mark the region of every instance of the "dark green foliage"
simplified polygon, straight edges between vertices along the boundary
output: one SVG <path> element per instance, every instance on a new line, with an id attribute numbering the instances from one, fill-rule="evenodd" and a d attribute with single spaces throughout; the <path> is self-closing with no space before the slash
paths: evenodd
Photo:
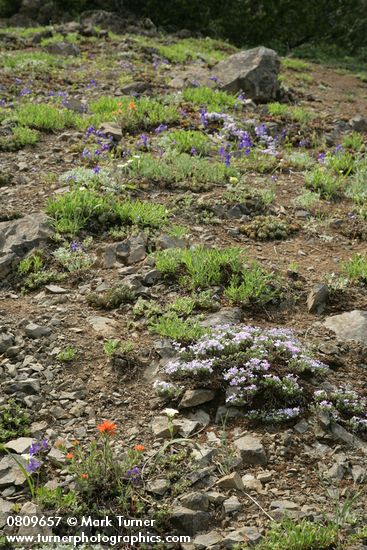
<path id="1" fill-rule="evenodd" d="M 5 443 L 15 438 L 28 435 L 29 431 L 28 427 L 30 424 L 30 419 L 27 413 L 13 400 L 9 400 L 6 404 L 0 406 L 0 443 Z"/>
<path id="2" fill-rule="evenodd" d="M 21 0 L 0 0 L 0 17 L 9 17 L 12 15 L 17 12 L 20 7 L 21 3 Z"/>

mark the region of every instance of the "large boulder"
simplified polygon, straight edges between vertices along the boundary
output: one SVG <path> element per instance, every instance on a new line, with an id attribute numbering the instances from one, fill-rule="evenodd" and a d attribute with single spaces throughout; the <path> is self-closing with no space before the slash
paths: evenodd
<path id="1" fill-rule="evenodd" d="M 354 311 L 347 312 L 337 315 L 327 317 L 324 322 L 324 326 L 335 333 L 340 340 L 352 340 L 366 344 L 367 338 L 367 311 L 361 310 L 352 310 Z"/>
<path id="2" fill-rule="evenodd" d="M 263 47 L 256 48 L 242 51 L 231 56 L 217 64 L 213 69 L 213 75 L 219 79 L 221 89 L 233 93 L 243 91 L 247 98 L 253 99 L 256 103 L 265 103 L 275 99 L 279 91 L 278 75 L 280 66 L 280 61 L 278 55 L 274 50 Z"/>
<path id="3" fill-rule="evenodd" d="M 8 275 L 16 264 L 29 252 L 45 243 L 53 233 L 50 224 L 50 218 L 42 213 L 38 213 L 28 215 L 20 219 L 0 223 L 0 280 Z"/>

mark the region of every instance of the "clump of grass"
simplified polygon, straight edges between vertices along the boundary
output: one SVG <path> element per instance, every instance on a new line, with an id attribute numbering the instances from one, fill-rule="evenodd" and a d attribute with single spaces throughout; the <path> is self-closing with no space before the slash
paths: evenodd
<path id="1" fill-rule="evenodd" d="M 309 190 L 304 190 L 303 192 L 294 199 L 294 204 L 297 206 L 308 209 L 312 208 L 320 203 L 321 197 L 320 193 L 318 192 L 313 191 Z"/>
<path id="2" fill-rule="evenodd" d="M 75 358 L 76 354 L 76 348 L 73 346 L 67 346 L 66 348 L 60 351 L 56 357 L 59 361 L 66 362 L 70 362 Z"/>
<path id="3" fill-rule="evenodd" d="M 263 539 L 257 546 L 257 550 L 329 550 L 338 544 L 338 527 L 332 523 L 325 525 L 311 522 L 305 519 L 295 522 L 290 519 L 284 519 L 280 524 L 273 523 Z M 250 548 L 248 545 L 238 545 L 235 550 L 246 550 Z"/>
<path id="4" fill-rule="evenodd" d="M 139 128 L 147 128 L 154 127 L 162 123 L 168 124 L 179 121 L 179 114 L 175 105 L 167 105 L 156 99 L 142 97 L 138 99 L 131 97 L 116 98 L 114 97 L 102 96 L 97 100 L 90 103 L 89 109 L 92 114 L 88 122 L 94 124 L 117 119 L 121 122 L 123 128 L 133 130 Z"/>
<path id="5" fill-rule="evenodd" d="M 176 278 L 182 286 L 194 289 L 200 288 L 204 289 L 214 285 L 221 284 L 228 275 L 234 273 L 239 273 L 243 265 L 245 257 L 243 251 L 239 248 L 215 249 L 210 249 L 202 247 L 198 247 L 194 249 L 170 249 L 157 252 L 155 257 L 156 261 L 156 268 L 165 276 Z"/>
<path id="6" fill-rule="evenodd" d="M 348 175 L 354 170 L 355 166 L 355 160 L 353 156 L 348 151 L 341 150 L 332 155 L 327 155 L 325 159 L 325 164 L 328 168 L 334 172 L 339 175 Z"/>
<path id="7" fill-rule="evenodd" d="M 160 227 L 167 221 L 167 211 L 164 205 L 150 203 L 137 200 L 121 202 L 112 195 L 103 196 L 93 190 L 83 189 L 75 189 L 47 202 L 46 211 L 54 220 L 56 230 L 60 233 L 66 233 L 75 234 L 89 225 L 106 226 L 116 226 L 120 224 L 137 225 L 143 227 Z"/>
<path id="8" fill-rule="evenodd" d="M 224 287 L 224 295 L 232 302 L 246 305 L 250 300 L 259 303 L 266 303 L 279 294 L 279 290 L 274 283 L 274 278 L 273 274 L 268 273 L 256 264 L 249 265 L 245 264 L 246 257 L 242 249 L 238 248 L 214 249 L 208 249 L 201 246 L 194 249 L 170 249 L 156 253 L 156 267 L 166 278 L 176 280 L 183 287 L 191 290 L 209 288 L 217 285 Z"/>
<path id="9" fill-rule="evenodd" d="M 338 198 L 341 194 L 344 183 L 343 179 L 335 176 L 322 167 L 317 167 L 305 174 L 305 183 L 306 187 L 314 192 L 319 193 L 322 198 L 332 200 Z"/>
<path id="10" fill-rule="evenodd" d="M 148 329 L 152 332 L 182 343 L 189 343 L 199 338 L 209 331 L 201 326 L 198 321 L 189 318 L 185 319 L 180 318 L 176 313 L 170 312 L 163 315 L 148 323 Z"/>
<path id="11" fill-rule="evenodd" d="M 278 165 L 278 160 L 275 156 L 264 153 L 258 150 L 253 150 L 247 155 L 246 155 L 240 159 L 234 161 L 233 165 L 241 171 L 254 171 L 262 174 L 265 173 L 271 173 L 275 171 Z"/>
<path id="12" fill-rule="evenodd" d="M 313 113 L 304 108 L 300 107 L 292 107 L 294 108 L 290 108 L 290 115 L 292 119 L 293 120 L 300 123 L 303 126 L 308 124 L 314 117 Z"/>
<path id="13" fill-rule="evenodd" d="M 281 62 L 283 67 L 296 71 L 303 71 L 308 70 L 311 68 L 309 63 L 306 62 L 300 59 L 292 58 L 283 58 Z"/>
<path id="14" fill-rule="evenodd" d="M 308 153 L 299 151 L 295 151 L 286 154 L 285 158 L 288 164 L 293 168 L 300 170 L 310 170 L 315 164 L 314 160 Z"/>
<path id="15" fill-rule="evenodd" d="M 37 129 L 50 131 L 55 130 L 61 130 L 67 127 L 72 127 L 76 125 L 80 116 L 70 110 L 59 108 L 55 106 L 47 104 L 24 103 L 19 105 L 15 112 L 17 122 L 22 126 L 26 126 Z"/>
<path id="16" fill-rule="evenodd" d="M 24 70 L 36 70 L 42 72 L 48 71 L 52 68 L 62 65 L 65 61 L 59 57 L 45 52 L 17 52 L 3 54 L 0 62 L 0 66 L 6 69 L 21 71 Z"/>
<path id="17" fill-rule="evenodd" d="M 202 59 L 209 63 L 213 63 L 225 59 L 227 52 L 232 53 L 236 50 L 224 42 L 207 38 L 203 39 L 186 38 L 171 44 L 163 44 L 154 39 L 140 36 L 134 38 L 140 45 L 156 48 L 160 56 L 173 63 L 184 63 L 190 60 Z"/>
<path id="18" fill-rule="evenodd" d="M 0 137 L 0 150 L 7 151 L 15 151 L 24 147 L 28 145 L 35 145 L 39 140 L 39 133 L 35 130 L 26 127 L 20 126 L 15 126 L 12 130 L 12 135 L 8 137 Z"/>
<path id="19" fill-rule="evenodd" d="M 233 168 L 225 166 L 225 163 L 214 162 L 198 157 L 189 155 L 185 153 L 177 154 L 172 153 L 164 156 L 159 159 L 150 154 L 143 154 L 138 158 L 133 158 L 131 163 L 127 164 L 124 171 L 131 176 L 145 178 L 158 183 L 175 184 L 183 186 L 203 184 L 223 184 L 232 176 L 238 174 Z"/>
<path id="20" fill-rule="evenodd" d="M 189 153 L 202 155 L 206 155 L 209 150 L 211 142 L 208 136 L 199 131 L 191 130 L 175 130 L 162 138 L 161 143 L 165 146 L 175 150 L 181 153 Z"/>
<path id="21" fill-rule="evenodd" d="M 270 115 L 273 116 L 287 116 L 289 113 L 289 109 L 287 105 L 286 104 L 282 104 L 278 102 L 275 102 L 267 104 L 267 108 Z"/>
<path id="22" fill-rule="evenodd" d="M 364 144 L 364 140 L 362 135 L 360 133 L 356 132 L 352 132 L 352 133 L 347 135 L 343 138 L 342 145 L 344 148 L 351 149 L 354 151 L 358 151 L 362 148 Z"/>
<path id="23" fill-rule="evenodd" d="M 98 309 L 110 310 L 118 308 L 121 304 L 132 303 L 134 302 L 136 297 L 134 292 L 124 285 L 119 285 L 102 293 L 91 293 L 87 296 L 87 300 L 88 304 Z"/>
<path id="24" fill-rule="evenodd" d="M 342 269 L 344 273 L 348 276 L 348 278 L 354 281 L 365 283 L 367 283 L 367 255 L 355 254 L 349 261 L 342 264 Z"/>
<path id="25" fill-rule="evenodd" d="M 183 89 L 182 95 L 183 99 L 194 104 L 202 107 L 206 107 L 208 111 L 215 112 L 220 112 L 224 110 L 232 109 L 239 104 L 239 100 L 223 91 L 216 90 L 206 87 L 194 87 L 190 88 Z"/>

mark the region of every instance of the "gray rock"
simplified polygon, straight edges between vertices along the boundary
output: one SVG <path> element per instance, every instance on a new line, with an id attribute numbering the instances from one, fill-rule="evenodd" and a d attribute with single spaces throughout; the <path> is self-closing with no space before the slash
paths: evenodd
<path id="1" fill-rule="evenodd" d="M 147 484 L 147 488 L 148 492 L 162 496 L 167 492 L 171 485 L 169 480 L 164 478 L 159 478 L 157 479 L 152 481 Z"/>
<path id="2" fill-rule="evenodd" d="M 202 466 L 206 466 L 211 463 L 212 459 L 215 457 L 218 452 L 218 450 L 211 447 L 205 447 L 201 446 L 198 448 L 194 448 L 192 452 L 192 456 L 196 463 L 198 463 Z"/>
<path id="3" fill-rule="evenodd" d="M 122 138 L 122 130 L 121 125 L 109 122 L 108 123 L 104 123 L 100 126 L 99 130 L 103 133 L 108 137 L 112 137 L 114 141 L 119 142 Z"/>
<path id="4" fill-rule="evenodd" d="M 213 74 L 219 79 L 221 88 L 226 91 L 233 93 L 243 91 L 248 99 L 249 97 L 257 103 L 265 103 L 276 98 L 279 91 L 278 75 L 280 66 L 280 62 L 278 56 L 275 51 L 264 47 L 259 47 L 249 50 L 245 50 L 231 56 L 217 64 L 213 69 Z"/>
<path id="5" fill-rule="evenodd" d="M 53 231 L 50 226 L 50 218 L 42 213 L 28 215 L 20 219 L 0 223 L 0 279 L 7 276 L 15 265 L 29 252 L 33 249 L 40 246 L 46 242 L 53 233 Z"/>
<path id="6" fill-rule="evenodd" d="M 93 330 L 102 336 L 108 337 L 114 335 L 117 327 L 117 324 L 115 320 L 107 317 L 97 316 L 92 316 L 87 318 L 87 322 L 92 326 Z"/>
<path id="7" fill-rule="evenodd" d="M 0 490 L 13 485 L 18 486 L 23 486 L 26 481 L 25 477 L 16 461 L 18 461 L 24 469 L 27 465 L 27 461 L 21 456 L 16 454 L 12 455 L 7 454 L 0 461 Z"/>
<path id="8" fill-rule="evenodd" d="M 207 494 L 198 492 L 194 492 L 184 495 L 180 500 L 180 504 L 183 506 L 192 510 L 196 510 L 207 511 L 209 508 L 209 498 Z"/>
<path id="9" fill-rule="evenodd" d="M 211 532 L 196 536 L 193 542 L 194 546 L 199 549 L 204 549 L 213 547 L 213 546 L 221 543 L 223 539 L 222 535 L 216 531 L 211 531 Z"/>
<path id="10" fill-rule="evenodd" d="M 181 506 L 173 507 L 171 514 L 170 521 L 173 527 L 181 534 L 193 536 L 201 531 L 205 531 L 209 526 L 210 517 L 209 513 L 202 511 L 196 510 L 192 510 Z"/>
<path id="11" fill-rule="evenodd" d="M 147 241 L 145 235 L 141 234 L 141 235 L 134 236 L 129 239 L 102 247 L 97 252 L 99 259 L 99 261 L 103 267 L 109 269 L 117 266 L 134 264 L 142 260 L 146 257 L 146 247 Z"/>
<path id="12" fill-rule="evenodd" d="M 361 133 L 367 132 L 367 118 L 362 116 L 363 115 L 357 114 L 359 115 L 355 115 L 351 120 L 350 118 L 349 124 L 353 130 L 359 132 L 363 132 Z"/>
<path id="13" fill-rule="evenodd" d="M 299 434 L 303 434 L 307 432 L 309 430 L 309 426 L 306 420 L 302 419 L 294 426 L 294 430 L 298 432 Z"/>
<path id="14" fill-rule="evenodd" d="M 12 502 L 7 501 L 1 498 L 0 499 L 0 529 L 1 529 L 6 525 L 6 521 L 8 517 L 12 514 L 14 503 Z"/>
<path id="15" fill-rule="evenodd" d="M 327 317 L 324 322 L 324 326 L 335 333 L 339 339 L 349 341 L 351 340 L 366 343 L 367 339 L 367 311 L 359 310 L 355 310 L 343 313 L 338 315 Z"/>
<path id="16" fill-rule="evenodd" d="M 162 233 L 157 239 L 155 245 L 156 243 L 156 248 L 159 250 L 163 250 L 173 248 L 183 248 L 186 246 L 186 242 L 184 240 L 177 237 L 173 237 L 167 234 L 168 233 Z"/>
<path id="17" fill-rule="evenodd" d="M 251 491 L 252 490 L 258 492 L 260 492 L 264 489 L 260 480 L 255 478 L 252 474 L 245 474 L 242 478 L 242 482 L 245 490 L 247 491 Z"/>
<path id="18" fill-rule="evenodd" d="M 64 294 L 68 292 L 65 288 L 60 287 L 56 285 L 46 285 L 45 288 L 51 294 Z"/>
<path id="19" fill-rule="evenodd" d="M 57 43 L 49 44 L 46 49 L 50 53 L 54 55 L 69 56 L 76 56 L 80 55 L 80 49 L 77 45 L 67 42 L 61 42 Z"/>
<path id="20" fill-rule="evenodd" d="M 226 496 L 221 493 L 219 493 L 214 491 L 210 491 L 207 493 L 209 500 L 209 502 L 215 505 L 215 506 L 220 505 L 226 500 Z"/>
<path id="21" fill-rule="evenodd" d="M 25 335 L 33 339 L 37 339 L 45 336 L 49 336 L 51 334 L 51 330 L 49 327 L 45 327 L 32 322 L 25 327 Z"/>
<path id="22" fill-rule="evenodd" d="M 34 525 L 32 523 L 29 525 L 25 525 L 20 527 L 18 531 L 18 535 L 29 536 L 48 535 L 52 535 L 52 528 L 38 524 Z M 23 505 L 18 515 L 30 517 L 35 517 L 42 518 L 43 514 L 42 508 L 36 504 L 32 502 L 27 502 L 23 504 Z"/>
<path id="23" fill-rule="evenodd" d="M 239 512 L 242 508 L 242 504 L 239 501 L 237 497 L 233 496 L 230 497 L 223 502 L 223 507 L 226 514 L 231 514 Z"/>
<path id="24" fill-rule="evenodd" d="M 154 418 L 154 419 L 151 425 L 152 430 L 155 437 L 160 438 L 165 438 L 170 437 L 170 433 L 169 424 L 167 416 L 158 416 Z M 179 426 L 176 421 L 173 421 L 173 435 L 178 433 Z"/>
<path id="25" fill-rule="evenodd" d="M 86 113 L 88 111 L 88 107 L 85 101 L 81 101 L 77 99 L 73 98 L 71 98 L 64 101 L 63 104 L 66 108 L 75 112 L 82 114 Z"/>
<path id="26" fill-rule="evenodd" d="M 298 504 L 292 501 L 286 500 L 278 500 L 276 501 L 272 501 L 270 504 L 270 509 L 295 510 L 299 510 L 300 508 Z"/>
<path id="27" fill-rule="evenodd" d="M 307 298 L 307 308 L 310 313 L 314 313 L 321 314 L 325 309 L 328 300 L 329 294 L 329 290 L 326 284 L 316 284 L 312 289 L 309 294 Z"/>
<path id="28" fill-rule="evenodd" d="M 9 348 L 10 348 L 14 345 L 15 341 L 14 336 L 11 334 L 1 333 L 0 336 L 0 354 L 2 354 L 8 352 Z"/>
<path id="29" fill-rule="evenodd" d="M 360 484 L 364 482 L 367 476 L 366 473 L 366 468 L 364 468 L 359 465 L 354 465 L 352 468 L 352 474 L 353 480 L 356 484 Z"/>
<path id="30" fill-rule="evenodd" d="M 8 442 L 7 442 L 5 446 L 9 449 L 20 455 L 26 453 L 29 449 L 33 441 L 33 438 L 25 437 L 20 437 L 16 439 Z"/>
<path id="31" fill-rule="evenodd" d="M 267 457 L 263 445 L 259 439 L 251 435 L 246 435 L 234 441 L 234 445 L 236 449 L 240 452 L 241 457 L 244 464 L 259 464 L 265 466 L 267 463 Z"/>
<path id="32" fill-rule="evenodd" d="M 201 425 L 198 421 L 186 419 L 180 419 L 173 422 L 178 426 L 178 433 L 183 437 L 188 437 L 198 430 L 201 426 Z"/>
<path id="33" fill-rule="evenodd" d="M 185 408 L 194 407 L 210 401 L 215 398 L 215 392 L 211 390 L 201 389 L 195 389 L 191 390 L 186 390 L 184 395 L 179 405 L 180 408 Z"/>
<path id="34" fill-rule="evenodd" d="M 57 467 L 59 467 L 65 464 L 66 463 L 66 459 L 65 455 L 61 450 L 54 447 L 49 451 L 49 452 L 47 456 L 50 462 Z"/>
<path id="35" fill-rule="evenodd" d="M 38 380 L 29 378 L 26 380 L 21 380 L 13 383 L 6 387 L 5 392 L 10 394 L 17 393 L 24 394 L 32 396 L 40 393 L 40 384 Z"/>
<path id="36" fill-rule="evenodd" d="M 227 475 L 223 477 L 217 482 L 217 486 L 223 489 L 231 489 L 244 490 L 244 485 L 240 475 L 236 472 L 232 472 L 232 473 Z"/>
<path id="37" fill-rule="evenodd" d="M 148 82 L 140 81 L 136 81 L 134 82 L 128 83 L 121 87 L 121 93 L 124 95 L 131 95 L 132 93 L 136 93 L 140 94 L 143 93 L 150 88 L 150 84 Z"/>
<path id="38" fill-rule="evenodd" d="M 241 321 L 243 315 L 241 309 L 235 307 L 233 308 L 229 307 L 227 308 L 223 308 L 219 311 L 215 313 L 208 315 L 204 321 L 200 323 L 201 326 L 208 327 L 212 327 L 222 325 L 237 323 Z"/>

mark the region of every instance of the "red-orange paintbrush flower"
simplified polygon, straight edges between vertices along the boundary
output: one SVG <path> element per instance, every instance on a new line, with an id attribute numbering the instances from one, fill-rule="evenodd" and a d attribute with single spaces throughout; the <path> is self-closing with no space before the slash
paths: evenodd
<path id="1" fill-rule="evenodd" d="M 109 435 L 115 435 L 117 427 L 117 425 L 113 422 L 106 420 L 104 422 L 98 425 L 97 424 L 97 429 L 98 429 L 100 433 L 105 433 Z"/>

